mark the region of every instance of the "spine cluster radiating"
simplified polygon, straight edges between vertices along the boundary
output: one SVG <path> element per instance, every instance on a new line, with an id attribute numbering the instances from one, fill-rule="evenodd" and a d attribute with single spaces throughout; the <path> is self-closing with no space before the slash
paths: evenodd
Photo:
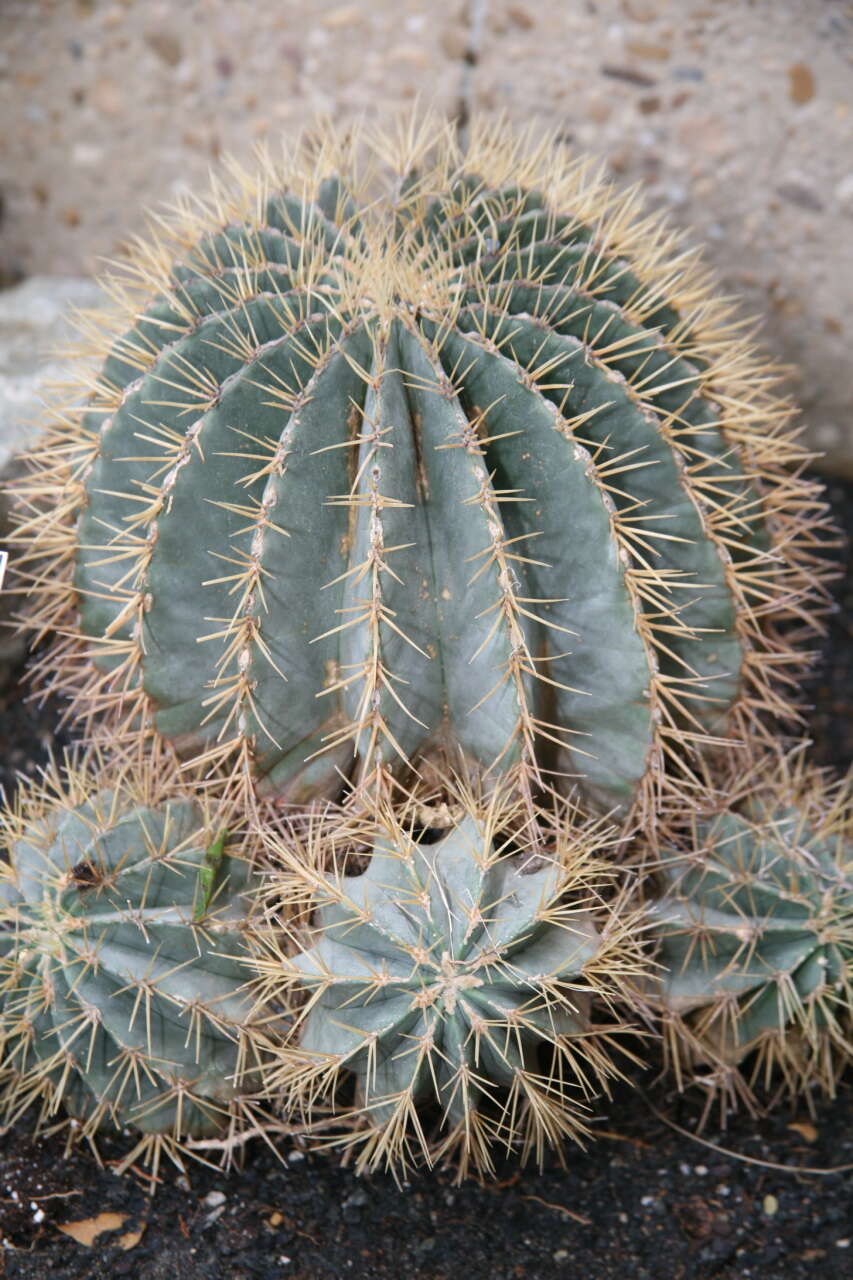
<path id="1" fill-rule="evenodd" d="M 436 820 L 449 826 L 418 828 L 419 808 L 382 806 L 371 820 L 315 826 L 302 841 L 283 840 L 274 846 L 274 869 L 265 889 L 269 926 L 265 953 L 256 961 L 261 987 L 271 995 L 290 985 L 297 1008 L 293 1037 L 266 1078 L 309 1127 L 330 1108 L 338 1110 L 338 1131 L 325 1141 L 356 1153 L 358 1168 L 400 1170 L 453 1155 L 461 1171 L 492 1172 L 495 1148 L 518 1148 L 524 1158 L 589 1136 L 590 1103 L 618 1073 L 611 1050 L 625 1027 L 611 1015 L 629 977 L 643 970 L 638 943 L 630 938 L 631 915 L 613 910 L 614 874 L 599 857 L 614 833 L 581 822 L 562 805 L 533 817 L 504 787 L 487 798 L 462 793 Z M 353 1106 L 340 1104 L 341 1082 L 355 1077 Z M 354 860 L 363 869 L 348 875 Z"/>

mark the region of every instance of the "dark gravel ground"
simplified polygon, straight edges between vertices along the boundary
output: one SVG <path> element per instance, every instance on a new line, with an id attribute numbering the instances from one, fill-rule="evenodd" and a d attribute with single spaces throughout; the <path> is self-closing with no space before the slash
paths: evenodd
<path id="1" fill-rule="evenodd" d="M 602 1117 L 600 1140 L 586 1152 L 569 1152 L 567 1169 L 521 1170 L 507 1164 L 494 1185 L 455 1187 L 447 1173 L 419 1178 L 400 1188 L 384 1177 L 358 1179 L 326 1157 L 285 1149 L 281 1163 L 262 1145 L 249 1151 L 244 1170 L 226 1177 L 212 1170 L 169 1171 L 153 1202 L 131 1177 L 119 1179 L 82 1149 L 63 1159 L 61 1142 L 31 1142 L 23 1125 L 0 1140 L 0 1274 L 19 1280 L 104 1280 L 125 1276 L 138 1280 L 242 1280 L 250 1278 L 389 1280 L 551 1280 L 706 1280 L 796 1280 L 818 1276 L 836 1280 L 853 1276 L 853 1169 L 827 1175 L 809 1171 L 853 1164 L 853 1092 L 848 1081 L 837 1101 L 817 1103 L 814 1116 L 784 1106 L 759 1121 L 739 1115 L 723 1133 L 708 1127 L 704 1138 L 728 1151 L 712 1149 L 670 1126 L 694 1127 L 698 1104 L 654 1083 L 656 1056 L 650 1049 L 649 1070 L 637 1080 L 644 1092 L 623 1085 Z M 817 760 L 846 769 L 853 757 L 853 569 L 848 560 L 846 577 L 838 587 L 839 613 L 831 620 L 821 671 L 807 692 L 815 706 L 809 721 Z M 0 694 L 3 747 L 0 782 L 11 791 L 15 772 L 34 772 L 53 742 L 58 707 L 35 708 L 16 684 Z M 106 1212 L 127 1215 L 120 1228 L 86 1248 L 57 1228 Z M 833 483 L 829 492 L 839 522 L 853 533 L 853 487 Z M 109 1141 L 101 1149 L 106 1162 L 123 1154 L 121 1143 Z"/>

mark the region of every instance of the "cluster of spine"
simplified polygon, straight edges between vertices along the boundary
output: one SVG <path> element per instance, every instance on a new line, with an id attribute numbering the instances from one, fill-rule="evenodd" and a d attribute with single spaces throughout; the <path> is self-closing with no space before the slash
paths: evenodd
<path id="1" fill-rule="evenodd" d="M 254 1030 L 246 933 L 248 865 L 226 848 L 227 833 L 214 828 L 195 799 L 171 795 L 156 774 L 137 766 L 103 769 L 98 758 L 22 788 L 15 811 L 4 814 L 2 836 L 7 858 L 0 873 L 0 1110 L 7 1124 L 35 1105 L 38 1128 L 69 1115 L 78 1136 L 130 1127 L 143 1135 L 124 1163 L 144 1159 L 156 1173 L 163 1152 L 174 1154 L 196 1140 L 232 1136 L 254 1121 L 252 1097 L 259 1088 L 260 1038 Z"/>
<path id="2" fill-rule="evenodd" d="M 736 793 L 728 809 L 698 817 L 679 851 L 671 851 L 660 868 L 661 893 L 646 909 L 662 966 L 657 994 L 669 1056 L 679 1084 L 699 1078 L 710 1098 L 719 1094 L 724 1108 L 739 1097 L 752 1101 L 754 1085 L 760 1083 L 766 1093 L 779 1079 L 791 1094 L 807 1096 L 814 1085 L 833 1095 L 840 1070 L 853 1059 L 853 800 L 850 783 L 831 782 L 821 771 L 805 767 L 800 753 L 761 766 L 732 786 Z"/>
<path id="3" fill-rule="evenodd" d="M 769 367 L 695 258 L 632 194 L 618 194 L 586 163 L 497 127 L 475 128 L 464 155 L 450 132 L 433 124 L 388 137 L 313 138 L 251 177 L 234 169 L 212 194 L 161 219 L 108 284 L 112 313 L 82 318 L 85 368 L 16 486 L 18 583 L 34 642 L 52 637 L 32 667 L 39 688 L 64 695 L 77 727 L 118 754 L 25 795 L 5 826 L 9 863 L 0 880 L 0 1104 L 10 1120 L 34 1102 L 43 1122 L 64 1105 L 87 1136 L 108 1124 L 141 1130 L 140 1152 L 242 1143 L 262 1102 L 371 1169 L 456 1158 L 461 1172 L 489 1173 L 495 1146 L 534 1155 L 586 1134 L 586 1110 L 617 1072 L 610 1048 L 655 1003 L 679 1080 L 698 1066 L 751 1097 L 741 1061 L 781 1068 L 792 1089 L 832 1081 L 851 1049 L 850 807 L 788 761 L 731 779 L 725 761 L 767 751 L 779 722 L 796 719 L 799 676 L 828 601 L 825 509 Z M 629 873 L 606 869 L 618 830 L 661 867 L 657 897 L 636 916 Z M 640 939 L 657 939 L 660 980 L 644 977 Z M 226 833 L 253 829 L 252 864 Z M 121 759 L 150 760 L 135 778 Z"/>
<path id="4" fill-rule="evenodd" d="M 818 548 L 824 511 L 769 368 L 762 366 L 696 263 L 661 225 L 555 146 L 532 148 L 485 128 L 463 156 L 449 133 L 411 131 L 395 143 L 367 138 L 359 162 L 330 143 L 238 181 L 165 223 L 109 286 L 120 313 L 94 344 L 104 362 L 81 407 L 61 413 L 35 457 L 19 533 L 32 627 L 64 637 L 38 665 L 42 686 L 72 692 L 74 714 L 135 736 L 155 730 L 179 751 L 249 787 L 295 804 L 433 757 L 476 775 L 516 772 L 529 791 L 545 776 L 573 779 L 598 809 L 618 808 L 648 829 L 667 809 L 702 798 L 706 747 L 766 730 L 768 714 L 788 716 L 803 647 L 824 599 Z"/>
<path id="5" fill-rule="evenodd" d="M 580 820 L 565 804 L 533 814 L 505 786 L 484 797 L 456 792 L 453 806 L 430 820 L 443 825 L 424 828 L 421 805 L 381 806 L 370 817 L 332 824 L 317 822 L 301 837 L 273 845 L 274 866 L 266 887 L 268 928 L 265 952 L 256 962 L 260 988 L 279 999 L 283 982 L 291 986 L 297 1009 L 291 1041 L 282 1044 L 280 1065 L 267 1073 L 270 1085 L 309 1128 L 324 1116 L 327 1144 L 355 1155 L 357 1169 L 404 1171 L 418 1163 L 454 1158 L 461 1176 L 492 1173 L 495 1148 L 518 1149 L 524 1159 L 587 1137 L 590 1104 L 619 1072 L 611 1053 L 614 1044 L 624 1049 L 625 1019 L 614 1011 L 631 979 L 644 969 L 631 915 L 613 893 L 616 878 L 600 857 L 614 833 Z"/>

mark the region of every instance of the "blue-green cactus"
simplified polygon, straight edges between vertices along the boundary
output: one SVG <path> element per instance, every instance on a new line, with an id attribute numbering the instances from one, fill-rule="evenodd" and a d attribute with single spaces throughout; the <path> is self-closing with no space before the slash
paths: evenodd
<path id="1" fill-rule="evenodd" d="M 731 1071 L 754 1053 L 752 1081 L 779 1065 L 793 1093 L 816 1081 L 832 1092 L 839 1069 L 853 1057 L 853 815 L 849 785 L 830 784 L 817 772 L 785 760 L 750 773 L 731 809 L 696 820 L 687 851 L 667 855 L 661 868 L 662 892 L 648 907 L 662 967 L 658 999 L 665 1016 L 668 1044 L 682 1075 L 688 1065 L 702 1063 L 706 1073 L 717 1065 L 721 1082 L 744 1081 Z"/>
<path id="2" fill-rule="evenodd" d="M 299 1045 L 280 1073 L 290 1106 L 310 1110 L 320 1096 L 332 1100 L 343 1073 L 356 1078 L 355 1145 L 361 1146 L 360 1167 L 405 1167 L 410 1159 L 454 1152 L 464 1167 L 491 1168 L 490 1144 L 520 1145 L 525 1154 L 585 1133 L 589 1100 L 615 1071 L 606 1053 L 607 1031 L 596 1034 L 590 1000 L 597 995 L 611 1001 L 638 954 L 626 938 L 627 918 L 617 924 L 603 909 L 599 890 L 610 878 L 592 855 L 601 836 L 580 826 L 573 832 L 543 824 L 521 853 L 511 836 L 513 812 L 493 799 L 489 804 L 468 803 L 454 824 L 432 840 L 418 839 L 388 810 L 355 843 L 369 842 L 369 862 L 361 875 L 306 873 L 312 857 L 304 850 L 278 850 L 291 867 L 289 890 L 273 877 L 270 899 L 275 903 L 314 882 L 305 905 L 315 910 L 309 931 L 296 933 L 303 948 L 294 956 L 274 950 L 261 968 L 271 989 L 285 980 L 310 994 L 298 1021 Z M 433 1112 L 437 1137 L 425 1135 Z"/>
<path id="3" fill-rule="evenodd" d="M 695 755 L 713 738 L 737 734 L 789 706 L 783 679 L 803 657 L 777 622 L 796 617 L 807 632 L 820 589 L 816 550 L 820 492 L 794 472 L 803 457 L 787 428 L 788 409 L 767 390 L 770 379 L 675 241 L 554 145 L 529 154 L 502 129 L 476 131 L 467 155 L 439 128 L 413 133 L 407 145 L 369 138 L 312 150 L 161 227 L 157 248 L 140 252 L 119 287 L 127 322 L 98 339 L 104 366 L 85 412 L 63 413 L 35 458 L 37 475 L 25 496 L 19 569 L 34 565 L 30 607 L 35 626 L 79 636 L 96 672 L 81 682 L 80 645 L 67 662 L 45 657 L 44 679 L 68 686 L 80 715 L 112 713 L 113 725 L 154 727 L 182 752 L 250 776 L 261 790 L 295 802 L 338 791 L 342 779 L 436 755 L 475 772 L 553 767 L 578 779 L 592 805 L 634 811 L 651 825 L 667 793 L 692 801 L 702 786 Z M 359 146 L 372 152 L 373 189 L 359 176 Z"/>
<path id="4" fill-rule="evenodd" d="M 173 1143 L 219 1134 L 239 1121 L 257 1084 L 246 936 L 246 864 L 223 850 L 223 840 L 192 798 L 153 798 L 151 778 L 144 782 L 114 768 L 103 781 L 95 768 L 73 769 L 64 781 L 26 790 L 17 813 L 6 816 L 4 836 L 8 857 L 0 876 L 0 1105 L 8 1120 L 36 1102 L 43 1121 L 64 1108 L 88 1134 L 105 1127 L 129 1127 Z"/>

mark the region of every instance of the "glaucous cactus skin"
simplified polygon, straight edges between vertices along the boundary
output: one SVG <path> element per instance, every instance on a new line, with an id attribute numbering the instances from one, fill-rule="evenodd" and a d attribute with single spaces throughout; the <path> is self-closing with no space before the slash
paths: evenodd
<path id="1" fill-rule="evenodd" d="M 838 1070 L 853 1054 L 853 814 L 849 784 L 831 784 L 816 770 L 805 770 L 800 760 L 783 760 L 756 770 L 732 809 L 696 820 L 690 850 L 664 859 L 662 894 L 648 909 L 659 944 L 660 1000 L 669 1047 L 682 1077 L 687 1065 L 720 1066 L 720 1082 L 728 1086 L 734 1078 L 743 1091 L 743 1078 L 728 1071 L 756 1051 L 752 1080 L 778 1064 L 794 1093 L 816 1081 L 832 1092 Z"/>
<path id="2" fill-rule="evenodd" d="M 0 1102 L 8 1121 L 34 1102 L 40 1104 L 42 1121 L 64 1108 L 89 1135 L 104 1127 L 131 1127 L 146 1135 L 141 1146 L 148 1151 L 232 1129 L 247 1109 L 254 1057 L 245 929 L 246 864 L 224 852 L 225 835 L 212 829 L 198 804 L 186 798 L 152 800 L 151 787 L 114 768 L 101 790 L 95 768 L 74 766 L 66 779 L 26 791 L 17 813 L 4 819 L 7 856 L 0 881 Z"/>
<path id="3" fill-rule="evenodd" d="M 595 1025 L 592 997 L 613 1003 L 625 974 L 640 966 L 639 948 L 628 939 L 629 915 L 619 920 L 603 908 L 602 890 L 613 881 L 595 855 L 605 837 L 581 824 L 541 825 L 535 835 L 510 832 L 518 815 L 503 788 L 486 803 L 465 798 L 452 826 L 418 835 L 389 808 L 351 842 L 361 858 L 360 839 L 370 838 L 369 862 L 361 874 L 323 873 L 318 842 L 313 853 L 285 843 L 278 850 L 282 868 L 265 889 L 274 921 L 283 902 L 302 901 L 310 923 L 290 931 L 298 951 L 271 942 L 267 956 L 255 962 L 272 995 L 286 982 L 309 995 L 296 1021 L 297 1045 L 285 1045 L 281 1070 L 268 1078 L 282 1087 L 289 1112 L 313 1114 L 334 1103 L 342 1075 L 356 1078 L 356 1104 L 348 1116 L 354 1131 L 337 1142 L 359 1148 L 358 1167 L 404 1169 L 413 1161 L 454 1154 L 461 1169 L 491 1170 L 493 1145 L 519 1148 L 542 1159 L 544 1146 L 584 1137 L 589 1101 L 616 1071 L 607 1054 L 613 1027 Z"/>
<path id="4" fill-rule="evenodd" d="M 41 667 L 42 682 L 71 690 L 77 715 L 109 713 L 114 731 L 151 723 L 184 754 L 223 763 L 267 793 L 297 801 L 337 790 L 342 777 L 435 754 L 480 770 L 555 768 L 581 781 L 590 802 L 655 817 L 669 794 L 692 801 L 702 782 L 693 765 L 704 743 L 758 727 L 765 713 L 789 711 L 786 687 L 803 655 L 778 622 L 797 618 L 808 635 L 821 593 L 816 552 L 822 508 L 772 382 L 696 263 L 664 228 L 555 145 L 534 148 L 499 128 L 480 129 L 463 157 L 449 133 L 431 125 L 395 140 L 376 136 L 306 148 L 167 220 L 110 287 L 120 315 L 93 342 L 104 364 L 83 410 L 63 410 L 34 461 L 36 475 L 23 497 L 19 567 L 33 569 L 31 624 L 66 636 Z"/>

